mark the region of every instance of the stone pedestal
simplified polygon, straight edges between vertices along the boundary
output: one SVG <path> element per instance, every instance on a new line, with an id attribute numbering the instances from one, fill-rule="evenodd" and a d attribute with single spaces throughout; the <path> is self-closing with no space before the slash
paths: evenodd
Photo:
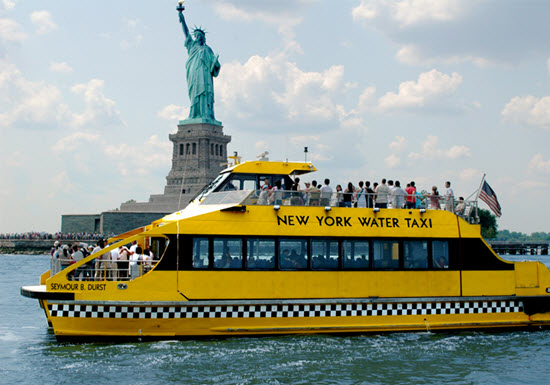
<path id="1" fill-rule="evenodd" d="M 164 189 L 164 194 L 151 195 L 148 202 L 131 202 L 123 203 L 120 208 L 121 211 L 146 212 L 156 211 L 169 213 L 183 209 L 196 193 L 215 178 L 222 169 L 226 167 L 227 157 L 227 145 L 232 137 L 223 134 L 223 126 L 209 122 L 193 121 L 179 121 L 177 133 L 168 136 L 173 143 L 172 167 L 166 179 L 167 183 Z"/>

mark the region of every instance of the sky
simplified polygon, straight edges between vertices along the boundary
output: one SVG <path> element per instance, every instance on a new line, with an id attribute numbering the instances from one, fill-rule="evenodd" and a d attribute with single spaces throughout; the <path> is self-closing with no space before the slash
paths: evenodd
<path id="1" fill-rule="evenodd" d="M 550 2 L 542 0 L 344 0 L 340 1 L 308 0 L 255 1 L 187 0 L 184 13 L 189 27 L 201 26 L 207 30 L 207 44 L 218 54 L 222 68 L 214 83 L 216 119 L 223 123 L 224 133 L 232 137 L 228 152 L 236 152 L 247 161 L 268 150 L 270 160 L 305 160 L 304 147 L 309 147 L 308 158 L 320 171 L 301 180 L 330 178 L 332 185 L 385 178 L 407 182 L 414 180 L 421 191 L 435 185 L 444 193 L 444 181 L 450 180 L 456 196 L 470 197 L 478 188 L 483 175 L 496 193 L 504 213 L 497 223 L 500 229 L 525 232 L 550 231 L 550 155 L 548 148 L 550 141 Z M 187 117 L 189 104 L 185 74 L 186 48 L 174 1 L 34 1 L 0 0 L 0 233 L 60 230 L 62 214 L 92 214 L 114 209 L 127 200 L 147 201 L 151 194 L 162 194 L 171 165 L 172 145 L 167 136 L 177 130 L 177 122 Z"/>

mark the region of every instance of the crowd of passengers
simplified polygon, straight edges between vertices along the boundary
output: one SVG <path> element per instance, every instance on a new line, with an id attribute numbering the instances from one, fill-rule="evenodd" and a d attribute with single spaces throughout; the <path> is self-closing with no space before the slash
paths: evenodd
<path id="1" fill-rule="evenodd" d="M 118 248 L 99 255 L 95 258 L 79 267 L 69 274 L 69 279 L 81 281 L 110 280 L 114 281 L 121 280 L 128 280 L 141 275 L 149 271 L 157 262 L 150 247 L 144 249 L 134 241 L 130 247 L 122 246 Z M 77 244 L 63 244 L 59 241 L 55 241 L 53 246 L 50 252 L 52 264 L 51 269 L 52 275 L 82 260 L 91 254 L 98 253 L 109 245 L 106 240 L 100 239 L 95 246 L 80 242 Z"/>
<path id="2" fill-rule="evenodd" d="M 356 187 L 350 181 L 344 190 L 341 185 L 337 185 L 334 192 L 330 184 L 330 180 L 325 178 L 323 186 L 314 180 L 310 183 L 306 181 L 303 188 L 300 183 L 300 178 L 296 177 L 289 191 L 281 190 L 282 182 L 277 180 L 274 186 L 270 186 L 268 177 L 265 179 L 258 194 L 257 205 L 282 205 L 284 200 L 290 199 L 289 205 L 327 206 L 370 208 L 387 208 L 404 209 L 427 208 L 437 210 L 443 209 L 464 216 L 466 205 L 463 197 L 459 197 L 456 203 L 450 180 L 445 183 L 445 195 L 440 195 L 437 186 L 433 186 L 430 192 L 418 191 L 414 181 L 408 182 L 404 189 L 399 181 L 382 179 L 380 183 L 375 182 L 372 186 L 370 181 L 359 181 Z"/>
<path id="3" fill-rule="evenodd" d="M 104 234 L 96 233 L 78 232 L 80 233 L 65 233 L 57 232 L 53 234 L 45 232 L 25 232 L 21 233 L 4 233 L 0 234 L 0 239 L 7 239 L 30 240 L 94 240 L 98 240 L 103 238 L 106 236 Z M 111 236 L 115 236 L 112 233 Z"/>

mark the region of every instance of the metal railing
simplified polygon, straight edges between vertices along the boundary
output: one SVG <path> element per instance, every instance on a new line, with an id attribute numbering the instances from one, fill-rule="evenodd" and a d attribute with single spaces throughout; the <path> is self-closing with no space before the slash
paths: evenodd
<path id="1" fill-rule="evenodd" d="M 67 274 L 68 279 L 78 281 L 129 281 L 141 276 L 152 270 L 158 261 L 154 259 L 150 260 L 119 260 L 115 261 L 96 258 L 89 262 L 80 266 Z M 77 261 L 71 258 L 61 258 L 54 255 L 51 258 L 51 263 L 50 268 L 52 276 L 69 267 Z"/>
<path id="2" fill-rule="evenodd" d="M 398 197 L 386 194 L 363 194 L 339 192 L 304 191 L 272 190 L 263 189 L 263 190 L 250 191 L 247 197 L 241 204 L 250 205 L 308 206 L 363 208 L 374 208 L 407 209 L 447 210 L 473 223 L 478 223 L 475 219 L 477 205 L 476 201 L 459 201 L 453 198 L 447 199 L 443 196 L 432 196 L 428 194 L 417 193 L 416 195 L 402 195 Z"/>

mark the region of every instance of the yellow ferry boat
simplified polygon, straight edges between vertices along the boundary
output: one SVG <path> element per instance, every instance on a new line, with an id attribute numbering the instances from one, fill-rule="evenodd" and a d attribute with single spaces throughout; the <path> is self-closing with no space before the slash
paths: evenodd
<path id="1" fill-rule="evenodd" d="M 318 192 L 302 193 L 289 190 L 294 176 L 317 171 L 311 163 L 254 161 L 239 164 L 225 170 L 183 210 L 167 216 L 145 227 L 112 239 L 109 246 L 60 271 L 54 267 L 40 276 L 40 285 L 21 287 L 22 295 L 38 299 L 58 340 L 131 338 L 188 338 L 299 333 L 348 333 L 505 328 L 538 328 L 550 325 L 550 271 L 540 262 L 506 262 L 496 255 L 480 235 L 480 227 L 450 212 L 430 209 L 391 209 L 338 207 L 336 194 L 323 197 Z M 108 263 L 99 263 L 100 273 L 79 279 L 75 273 L 103 254 L 134 241 L 143 246 L 151 245 L 157 258 L 151 262 L 134 261 L 125 274 L 112 273 Z M 280 185 L 279 191 L 261 189 L 265 179 L 269 185 Z"/>

